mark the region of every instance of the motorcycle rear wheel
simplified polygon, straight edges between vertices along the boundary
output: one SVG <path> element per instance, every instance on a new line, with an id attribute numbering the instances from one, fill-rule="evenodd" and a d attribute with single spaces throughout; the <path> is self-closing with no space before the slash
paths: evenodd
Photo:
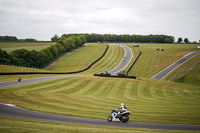
<path id="1" fill-rule="evenodd" d="M 121 121 L 124 123 L 125 123 L 129 120 L 129 116 L 127 115 L 125 116 L 123 116 Z"/>

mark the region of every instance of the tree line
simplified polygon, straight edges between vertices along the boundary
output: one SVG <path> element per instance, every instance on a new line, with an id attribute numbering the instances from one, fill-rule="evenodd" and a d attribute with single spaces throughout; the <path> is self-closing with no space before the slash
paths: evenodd
<path id="1" fill-rule="evenodd" d="M 173 36 L 163 35 L 124 35 L 108 34 L 97 34 L 93 33 L 91 34 L 64 34 L 63 36 L 67 37 L 72 35 L 76 36 L 80 35 L 84 35 L 86 38 L 88 43 L 89 42 L 99 42 L 97 41 L 102 42 L 133 42 L 140 43 L 138 42 L 143 43 L 174 43 L 174 38 Z"/>
<path id="2" fill-rule="evenodd" d="M 184 41 L 185 44 L 189 43 L 198 44 L 198 42 L 194 41 L 195 42 L 190 42 L 188 38 L 185 38 L 184 40 L 180 37 L 179 36 L 177 43 L 183 43 Z M 200 44 L 200 39 L 199 42 Z"/>
<path id="3" fill-rule="evenodd" d="M 16 38 L 18 37 L 12 36 L 0 36 L 0 42 L 36 42 L 37 40 L 32 38 L 20 39 Z"/>
<path id="4" fill-rule="evenodd" d="M 1 63 L 14 64 L 20 66 L 25 66 L 41 68 L 48 64 L 57 58 L 62 54 L 67 51 L 71 51 L 70 50 L 81 46 L 87 42 L 86 38 L 84 35 L 74 36 L 70 35 L 72 36 L 66 37 L 64 36 L 60 37 L 56 44 L 50 46 L 39 51 L 33 50 L 29 51 L 25 49 L 18 49 L 8 53 L 5 51 L 0 49 L 0 61 Z"/>

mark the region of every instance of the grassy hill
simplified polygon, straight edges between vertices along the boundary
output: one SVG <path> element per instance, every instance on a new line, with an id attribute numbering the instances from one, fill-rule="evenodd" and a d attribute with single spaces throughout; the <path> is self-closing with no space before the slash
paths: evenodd
<path id="1" fill-rule="evenodd" d="M 176 82 L 181 83 L 194 85 L 199 86 L 200 86 L 200 64 L 199 64 L 192 69 L 188 71 L 173 81 Z"/>
<path id="2" fill-rule="evenodd" d="M 122 48 L 119 46 L 111 44 L 107 44 L 109 45 L 109 48 L 105 56 L 99 61 L 95 64 L 88 70 L 82 73 L 82 74 L 86 74 L 101 73 L 107 71 L 108 71 L 114 68 L 121 62 L 123 58 L 125 53 L 124 52 L 123 48 Z"/>
<path id="3" fill-rule="evenodd" d="M 10 52 L 17 49 L 22 49 L 33 50 L 37 50 L 37 51 L 41 50 L 46 47 L 50 46 L 51 45 L 56 43 L 54 42 L 0 42 L 0 47 L 1 49 L 6 51 L 9 52 Z"/>
<path id="4" fill-rule="evenodd" d="M 80 50 L 69 55 L 64 57 L 64 58 L 48 69 L 49 71 L 60 72 L 69 72 L 81 70 L 86 68 L 95 61 L 102 56 L 105 51 L 105 50 L 107 46 L 104 44 L 95 44 L 89 43 L 91 44 L 87 44 L 88 46 Z"/>
<path id="5" fill-rule="evenodd" d="M 184 63 L 176 69 L 170 73 L 165 77 L 162 79 L 167 80 L 168 80 L 172 78 L 182 72 L 194 65 L 198 62 L 200 61 L 200 54 L 198 55 L 197 55 L 192 58 L 186 62 Z M 194 74 L 197 78 L 198 76 L 195 74 L 200 74 L 193 71 L 188 71 L 188 73 Z"/>
<path id="6" fill-rule="evenodd" d="M 13 103 L 22 107 L 22 108 L 58 114 L 100 119 L 106 119 L 112 109 L 117 109 L 121 102 L 124 102 L 128 109 L 132 111 L 132 115 L 130 117 L 130 121 L 144 122 L 163 123 L 186 124 L 200 124 L 200 115 L 199 117 L 200 109 L 199 103 L 200 97 L 200 87 L 198 86 L 189 85 L 171 82 L 146 79 L 138 80 L 128 79 L 108 78 L 92 77 L 80 77 L 66 78 L 51 80 L 30 84 L 4 88 L 0 88 L 0 100 L 6 102 L 13 101 Z"/>
<path id="7" fill-rule="evenodd" d="M 138 77 L 142 77 L 149 78 L 156 74 L 182 57 L 187 54 L 194 51 L 198 51 L 199 49 L 196 47 L 199 45 L 191 44 L 139 44 L 140 46 L 138 47 L 134 47 L 135 49 L 139 51 L 140 49 L 142 52 L 142 53 L 139 59 L 135 65 L 133 67 L 129 73 L 129 75 L 132 75 Z M 160 48 L 165 50 L 163 51 L 158 51 L 155 49 Z M 135 44 L 126 44 L 132 46 Z"/>
<path id="8" fill-rule="evenodd" d="M 68 72 L 76 71 L 84 69 L 100 57 L 101 57 L 103 53 L 104 53 L 107 46 L 104 44 L 99 44 L 87 43 L 88 47 L 87 47 L 69 55 L 65 57 L 53 66 L 47 70 L 51 71 Z M 122 48 L 118 46 L 110 44 L 109 43 L 109 48 L 105 56 L 88 70 L 85 72 L 82 73 L 87 74 L 100 73 L 106 71 L 107 71 L 113 68 L 119 64 L 123 58 L 124 52 Z"/>
<path id="9" fill-rule="evenodd" d="M 48 72 L 48 71 L 40 69 L 32 68 L 23 67 L 11 66 L 0 65 L 0 72 Z M 42 74 L 38 74 L 24 75 L 19 75 L 21 74 L 17 75 L 0 75 L 0 82 L 9 81 L 13 81 L 17 80 L 19 76 L 21 76 L 23 81 L 23 79 L 35 78 L 40 77 L 55 76 L 56 75 L 50 74 L 46 75 Z"/>
<path id="10" fill-rule="evenodd" d="M 5 65 L 7 66 L 3 65 L 0 65 L 0 72 L 48 72 L 48 71 L 41 69 L 32 68 L 22 67 L 13 66 Z"/>

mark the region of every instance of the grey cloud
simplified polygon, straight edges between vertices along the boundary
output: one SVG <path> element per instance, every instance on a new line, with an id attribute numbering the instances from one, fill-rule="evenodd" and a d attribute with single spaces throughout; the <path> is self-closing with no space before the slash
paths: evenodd
<path id="1" fill-rule="evenodd" d="M 200 38 L 200 34 L 197 29 L 200 29 L 200 7 L 199 9 L 200 1 L 198 0 L 83 0 L 37 0 L 33 1 L 27 0 L 22 0 L 18 1 L 14 0 L 0 0 L 0 35 L 11 34 L 23 39 L 27 36 L 42 40 L 49 40 L 55 34 L 61 35 L 65 33 L 95 33 L 126 34 L 165 34 L 172 35 L 176 37 L 188 37 L 189 39 L 198 41 Z"/>

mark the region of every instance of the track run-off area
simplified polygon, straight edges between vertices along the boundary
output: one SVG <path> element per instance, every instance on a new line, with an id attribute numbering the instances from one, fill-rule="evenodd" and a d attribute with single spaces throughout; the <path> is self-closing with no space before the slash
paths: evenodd
<path id="1" fill-rule="evenodd" d="M 97 119 L 82 118 L 78 117 L 73 117 L 64 115 L 60 115 L 48 113 L 45 113 L 34 111 L 22 109 L 11 107 L 1 104 L 0 105 L 0 115 L 3 116 L 28 119 L 46 121 L 55 122 L 66 123 L 81 124 L 88 125 L 109 126 L 120 127 L 139 128 L 158 129 L 169 130 L 196 131 L 200 131 L 200 126 L 196 125 L 174 124 L 165 124 L 153 123 L 133 122 L 129 122 L 125 124 L 124 123 L 116 122 L 109 123 L 105 120 Z M 48 80 L 57 79 L 68 78 L 72 77 L 74 78 L 79 77 L 83 77 L 87 76 L 88 77 L 92 77 L 92 75 L 88 74 L 86 75 L 75 75 L 59 76 L 47 77 L 37 78 L 22 80 L 22 82 L 13 81 L 5 82 L 1 82 L 0 84 L 0 88 L 7 87 L 22 85 L 33 83 L 35 83 Z M 119 65 L 110 71 L 108 72 L 111 73 L 116 73 L 123 69 L 123 68 L 127 66 L 132 57 L 126 49 L 122 46 L 126 52 L 125 57 Z M 81 90 L 76 90 L 76 93 L 79 94 L 94 93 L 89 90 L 88 91 L 88 92 L 78 92 Z M 167 73 L 161 75 L 165 76 L 176 68 L 175 64 L 170 70 L 172 70 Z M 184 62 L 192 57 L 184 56 L 187 58 L 180 58 L 185 61 Z M 183 62 L 178 61 L 174 63 L 176 64 L 179 63 L 180 66 Z M 88 83 L 88 85 L 95 86 L 91 83 Z M 61 87 L 59 91 L 64 91 Z M 73 93 L 69 91 L 65 93 Z M 152 78 L 155 79 L 162 79 L 160 78 Z M 71 86 L 73 89 L 73 82 Z M 158 95 L 160 94 L 156 94 L 154 95 Z M 124 92 L 127 93 L 129 92 Z"/>

